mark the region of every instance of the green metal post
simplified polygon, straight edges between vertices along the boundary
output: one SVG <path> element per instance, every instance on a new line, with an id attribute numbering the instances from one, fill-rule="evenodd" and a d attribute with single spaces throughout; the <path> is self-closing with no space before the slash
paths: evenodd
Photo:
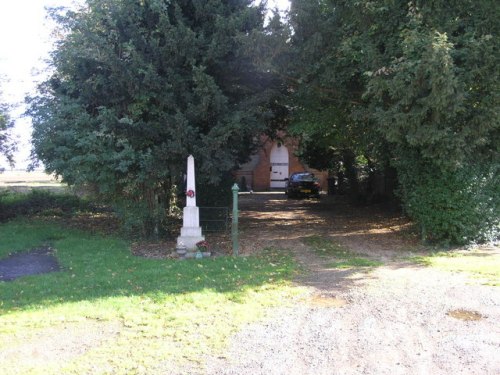
<path id="1" fill-rule="evenodd" d="M 232 227 L 232 233 L 233 255 L 237 257 L 239 252 L 238 233 L 238 194 L 239 188 L 237 184 L 235 183 L 232 188 L 233 196 L 233 204 Z"/>

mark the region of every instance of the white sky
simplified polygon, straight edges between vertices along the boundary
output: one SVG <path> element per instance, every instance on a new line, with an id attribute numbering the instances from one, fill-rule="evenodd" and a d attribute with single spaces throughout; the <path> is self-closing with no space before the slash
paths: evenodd
<path id="1" fill-rule="evenodd" d="M 70 6 L 75 2 L 71 0 L 0 0 L 0 92 L 2 102 L 7 102 L 15 106 L 10 115 L 16 123 L 13 135 L 19 139 L 18 151 L 15 157 L 17 169 L 26 169 L 31 147 L 30 141 L 31 127 L 31 119 L 20 117 L 25 109 L 23 102 L 26 95 L 34 92 L 36 85 L 44 78 L 43 73 L 46 69 L 45 61 L 48 57 L 51 46 L 51 33 L 53 26 L 46 16 L 45 7 L 64 6 Z M 272 9 L 276 5 L 281 11 L 289 8 L 289 0 L 268 0 L 268 4 Z M 0 154 L 0 167 L 7 167 L 7 161 Z M 83 0 L 77 0 L 80 4 Z"/>
<path id="2" fill-rule="evenodd" d="M 31 120 L 21 116 L 25 109 L 24 98 L 28 93 L 33 93 L 36 86 L 43 78 L 43 73 L 46 69 L 45 61 L 48 57 L 48 53 L 51 48 L 51 33 L 53 26 L 46 16 L 45 7 L 64 6 L 71 6 L 74 0 L 0 0 L 0 86 L 1 100 L 12 105 L 11 117 L 15 120 L 15 126 L 13 134 L 18 140 L 18 151 L 15 156 L 16 168 L 26 168 L 31 147 L 30 141 L 31 129 Z M 7 167 L 7 161 L 0 154 L 0 167 Z"/>

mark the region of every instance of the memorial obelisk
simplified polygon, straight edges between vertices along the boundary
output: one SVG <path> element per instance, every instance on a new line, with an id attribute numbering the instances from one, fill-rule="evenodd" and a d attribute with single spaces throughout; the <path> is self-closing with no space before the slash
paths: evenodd
<path id="1" fill-rule="evenodd" d="M 187 170 L 186 193 L 186 205 L 183 210 L 183 225 L 180 236 L 177 239 L 177 247 L 180 248 L 185 247 L 188 251 L 196 250 L 196 243 L 197 243 L 206 239 L 202 235 L 202 230 L 199 224 L 199 209 L 196 205 L 195 167 L 194 158 L 191 154 L 187 159 Z"/>

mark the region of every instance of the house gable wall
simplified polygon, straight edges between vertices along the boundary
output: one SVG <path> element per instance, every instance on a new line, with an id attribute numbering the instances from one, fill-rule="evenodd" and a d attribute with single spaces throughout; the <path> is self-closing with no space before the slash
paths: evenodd
<path id="1" fill-rule="evenodd" d="M 262 139 L 263 146 L 256 155 L 252 156 L 252 160 L 248 163 L 242 166 L 236 173 L 236 178 L 239 184 L 243 176 L 245 177 L 247 188 L 256 191 L 269 191 L 271 184 L 271 163 L 270 158 L 272 148 L 277 142 L 263 136 Z M 301 162 L 295 155 L 298 148 L 298 141 L 292 138 L 287 138 L 283 143 L 288 150 L 289 156 L 289 175 L 295 172 L 308 171 L 313 172 L 319 179 L 323 190 L 327 192 L 327 172 L 309 168 Z"/>

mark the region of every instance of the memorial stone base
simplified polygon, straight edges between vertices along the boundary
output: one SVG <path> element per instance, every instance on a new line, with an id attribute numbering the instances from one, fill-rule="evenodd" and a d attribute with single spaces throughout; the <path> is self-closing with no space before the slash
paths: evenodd
<path id="1" fill-rule="evenodd" d="M 183 226 L 181 229 L 181 233 L 177 240 L 177 248 L 185 247 L 188 252 L 192 252 L 197 250 L 196 243 L 206 240 L 202 234 L 202 230 L 198 223 L 199 223 L 199 207 L 188 206 L 183 208 Z"/>

